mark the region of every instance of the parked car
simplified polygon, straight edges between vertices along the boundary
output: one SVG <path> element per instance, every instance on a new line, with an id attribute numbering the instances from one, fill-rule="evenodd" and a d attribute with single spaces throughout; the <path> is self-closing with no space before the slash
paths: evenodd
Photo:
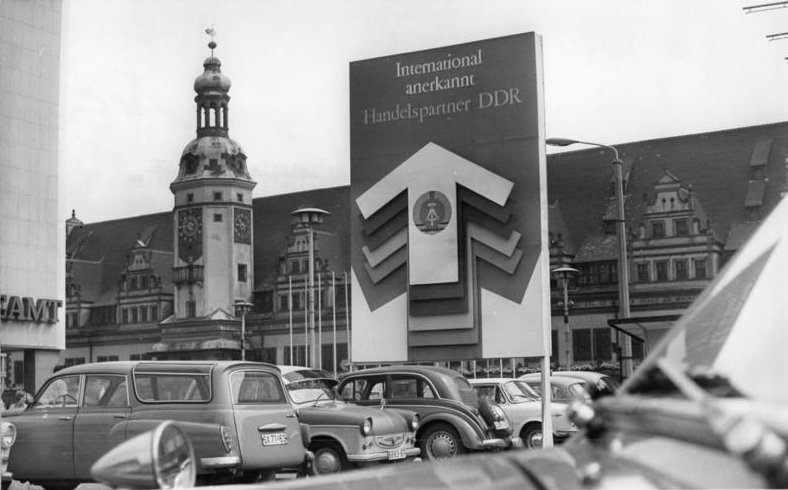
<path id="1" fill-rule="evenodd" d="M 407 365 L 376 368 L 347 373 L 341 376 L 338 391 L 344 400 L 363 406 L 379 406 L 403 408 L 417 412 L 420 417 L 420 426 L 416 434 L 422 458 L 430 461 L 449 458 L 470 451 L 499 450 L 523 446 L 519 436 L 512 436 L 512 426 L 504 411 L 496 405 L 480 401 L 470 384 L 461 374 L 449 369 L 430 366 Z"/>
<path id="2" fill-rule="evenodd" d="M 2 490 L 7 490 L 11 483 L 13 475 L 8 469 L 8 464 L 10 456 L 11 447 L 15 444 L 17 433 L 16 428 L 14 424 L 5 420 L 5 414 L 3 414 L 3 419 L 0 423 L 0 474 L 2 477 Z"/>
<path id="3" fill-rule="evenodd" d="M 552 374 L 557 376 L 578 378 L 584 381 L 586 390 L 593 399 L 614 394 L 617 389 L 621 386 L 621 382 L 617 379 L 607 374 L 590 371 L 570 370 L 562 371 L 554 371 Z"/>
<path id="4" fill-rule="evenodd" d="M 430 488 L 515 488 L 524 490 L 573 488 L 595 490 L 626 488 L 788 488 L 788 385 L 784 382 L 788 367 L 788 334 L 788 303 L 785 299 L 785 273 L 788 269 L 788 200 L 783 200 L 750 240 L 725 267 L 685 313 L 613 396 L 601 397 L 589 404 L 577 399 L 570 408 L 570 415 L 581 430 L 559 447 L 537 451 L 509 451 L 496 454 L 472 455 L 435 465 L 413 465 L 406 471 L 392 471 L 388 468 L 288 482 L 287 488 L 332 490 L 388 486 L 400 490 Z"/>
<path id="5" fill-rule="evenodd" d="M 5 417 L 16 426 L 18 434 L 8 467 L 16 480 L 33 482 L 50 490 L 72 489 L 80 483 L 91 480 L 90 469 L 97 459 L 115 445 L 131 436 L 147 431 L 164 420 L 172 419 L 189 435 L 196 449 L 201 481 L 212 482 L 256 480 L 271 476 L 276 469 L 302 467 L 308 460 L 308 428 L 300 425 L 277 366 L 259 363 L 226 361 L 130 361 L 85 364 L 59 370 L 44 383 L 30 406 L 20 413 Z"/>
<path id="6" fill-rule="evenodd" d="M 314 474 L 326 474 L 339 472 L 353 466 L 360 466 L 372 463 L 405 461 L 419 456 L 421 450 L 415 446 L 419 417 L 415 411 L 390 409 L 382 410 L 354 405 L 337 398 L 335 389 L 338 381 L 325 371 L 297 366 L 280 366 L 290 396 L 298 410 L 300 420 L 309 426 L 311 438 L 309 449 L 314 453 L 313 470 Z"/>
<path id="7" fill-rule="evenodd" d="M 581 399 L 590 402 L 592 398 L 590 393 L 586 390 L 586 382 L 580 378 L 560 375 L 556 373 L 550 376 L 551 396 L 551 401 L 564 404 L 568 404 L 577 399 Z M 526 383 L 541 396 L 542 392 L 541 377 L 541 373 L 530 373 L 521 376 L 518 378 Z"/>
<path id="8" fill-rule="evenodd" d="M 495 403 L 501 407 L 512 422 L 514 433 L 519 435 L 526 448 L 541 448 L 543 435 L 542 426 L 542 403 L 541 398 L 525 381 L 512 378 L 481 378 L 468 380 L 476 391 L 477 395 L 491 403 Z M 560 443 L 564 441 L 570 436 L 577 432 L 577 428 L 568 418 L 566 413 L 567 405 L 563 403 L 552 402 L 551 406 L 553 433 L 553 438 L 556 443 Z"/>

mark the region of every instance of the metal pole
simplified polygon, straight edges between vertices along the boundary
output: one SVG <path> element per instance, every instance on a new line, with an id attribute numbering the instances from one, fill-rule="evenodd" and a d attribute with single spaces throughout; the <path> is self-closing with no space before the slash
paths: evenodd
<path id="1" fill-rule="evenodd" d="M 613 167 L 614 171 L 617 212 L 617 239 L 619 248 L 618 252 L 619 292 L 620 318 L 625 319 L 630 317 L 629 288 L 629 276 L 627 252 L 627 239 L 626 235 L 623 187 L 623 162 L 620 160 L 617 149 L 610 147 L 614 152 Z M 625 336 L 623 344 L 623 351 L 621 360 L 624 376 L 629 377 L 632 373 L 632 357 L 631 340 L 629 336 Z"/>
<path id="2" fill-rule="evenodd" d="M 317 318 L 318 324 L 317 331 L 318 329 L 317 346 L 316 352 L 317 354 L 317 367 L 322 369 L 323 365 L 322 358 L 322 292 L 322 277 L 319 272 L 317 276 L 318 281 L 317 292 L 318 297 L 317 304 Z"/>
<path id="3" fill-rule="evenodd" d="M 348 279 L 347 272 L 343 271 L 344 286 L 345 298 L 344 296 L 345 304 L 346 330 L 348 339 L 348 358 L 349 370 L 353 371 L 352 370 L 352 364 L 353 360 L 352 351 L 352 341 L 350 319 L 349 307 L 348 288 Z"/>
<path id="4" fill-rule="evenodd" d="M 241 360 L 244 361 L 246 360 L 245 351 L 246 330 L 245 321 L 246 311 L 243 308 L 241 316 Z"/>
<path id="5" fill-rule="evenodd" d="M 314 293 L 314 233 L 311 225 L 309 225 L 308 230 L 309 249 L 308 282 L 308 303 L 309 319 L 308 323 L 310 352 L 309 361 L 309 367 L 313 368 L 317 367 L 316 343 L 315 334 L 315 316 Z"/>
<path id="6" fill-rule="evenodd" d="M 336 303 L 335 299 L 336 295 L 336 281 L 335 274 L 332 270 L 332 310 L 333 332 L 333 368 L 334 376 L 337 376 L 337 344 L 336 321 Z"/>
<path id="7" fill-rule="evenodd" d="M 573 348 L 571 340 L 571 329 L 569 323 L 569 308 L 568 285 L 568 278 L 562 278 L 563 288 L 563 296 L 564 310 L 563 315 L 566 346 L 566 350 L 567 368 L 571 370 L 573 363 L 573 354 L 572 350 Z"/>
<path id="8" fill-rule="evenodd" d="M 289 364 L 294 365 L 296 364 L 293 357 L 293 352 L 294 348 L 293 341 L 293 321 L 292 298 L 292 275 L 289 275 L 288 280 L 289 285 L 288 290 L 288 297 L 289 319 L 289 336 L 290 344 L 289 348 L 290 356 Z"/>

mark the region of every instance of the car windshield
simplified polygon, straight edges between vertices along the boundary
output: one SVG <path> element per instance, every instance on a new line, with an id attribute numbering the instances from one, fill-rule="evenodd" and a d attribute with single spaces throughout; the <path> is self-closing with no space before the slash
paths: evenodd
<path id="1" fill-rule="evenodd" d="M 783 202 L 761 226 L 757 233 L 706 289 L 674 327 L 654 349 L 638 371 L 624 385 L 624 391 L 642 394 L 671 392 L 675 394 L 681 391 L 663 368 L 668 365 L 679 371 L 709 396 L 720 398 L 743 397 L 784 406 L 788 401 L 788 386 L 784 380 L 788 367 L 788 327 L 788 305 L 784 292 L 785 273 L 788 269 L 788 217 L 788 203 Z"/>
<path id="2" fill-rule="evenodd" d="M 287 387 L 294 402 L 298 404 L 323 401 L 334 401 L 334 393 L 333 386 L 336 384 L 329 380 L 319 379 L 301 379 L 303 380 L 288 383 Z"/>
<path id="3" fill-rule="evenodd" d="M 504 383 L 503 388 L 513 403 L 520 403 L 540 400 L 540 395 L 535 392 L 526 382 L 513 380 Z"/>

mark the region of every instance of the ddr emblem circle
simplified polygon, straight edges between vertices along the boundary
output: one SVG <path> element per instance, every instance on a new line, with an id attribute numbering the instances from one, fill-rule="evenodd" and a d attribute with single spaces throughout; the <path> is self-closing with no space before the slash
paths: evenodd
<path id="1" fill-rule="evenodd" d="M 452 212 L 451 205 L 447 197 L 439 191 L 428 191 L 420 196 L 416 201 L 413 212 L 413 219 L 416 226 L 419 230 L 427 234 L 434 234 L 439 232 L 446 228 L 450 221 Z"/>

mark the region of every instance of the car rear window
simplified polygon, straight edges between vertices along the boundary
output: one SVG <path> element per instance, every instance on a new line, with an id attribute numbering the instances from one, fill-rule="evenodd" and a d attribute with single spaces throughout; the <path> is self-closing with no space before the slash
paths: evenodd
<path id="1" fill-rule="evenodd" d="M 232 373 L 230 377 L 233 399 L 236 404 L 260 404 L 287 403 L 282 385 L 277 376 L 270 373 L 259 371 L 237 371 Z"/>
<path id="2" fill-rule="evenodd" d="M 139 400 L 146 403 L 167 402 L 182 402 L 186 403 L 205 402 L 211 400 L 211 389 L 210 376 L 206 374 L 170 373 L 134 373 L 134 389 Z"/>
<path id="3" fill-rule="evenodd" d="M 454 382 L 459 392 L 461 399 L 465 404 L 478 408 L 478 397 L 476 392 L 468 381 L 463 377 L 454 377 Z"/>

